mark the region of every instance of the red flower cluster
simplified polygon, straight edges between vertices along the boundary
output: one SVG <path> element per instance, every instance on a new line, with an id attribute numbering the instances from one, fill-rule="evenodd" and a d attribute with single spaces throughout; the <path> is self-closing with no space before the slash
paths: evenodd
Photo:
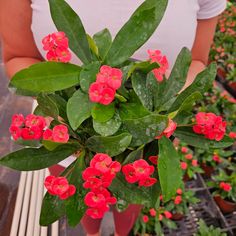
<path id="1" fill-rule="evenodd" d="M 57 195 L 62 200 L 64 200 L 75 194 L 76 190 L 76 189 L 74 185 L 70 185 L 65 177 L 59 177 L 51 176 L 47 176 L 44 182 L 44 185 L 48 191 L 49 194 L 53 195 Z"/>
<path id="2" fill-rule="evenodd" d="M 160 139 L 162 136 L 166 136 L 168 138 L 173 134 L 176 129 L 177 125 L 173 120 L 169 119 L 167 128 L 158 136 L 154 137 L 157 139 Z"/>
<path id="3" fill-rule="evenodd" d="M 227 192 L 230 192 L 232 188 L 232 187 L 229 183 L 221 182 L 219 186 L 220 188 Z"/>
<path id="4" fill-rule="evenodd" d="M 153 166 L 148 164 L 145 160 L 141 159 L 131 163 L 124 166 L 123 165 L 122 171 L 125 176 L 127 182 L 132 183 L 139 182 L 139 186 L 143 186 L 147 187 L 151 186 L 157 182 L 157 179 L 155 178 L 150 177 L 154 172 L 154 168 Z"/>
<path id="5" fill-rule="evenodd" d="M 199 112 L 196 116 L 196 125 L 193 126 L 193 131 L 198 134 L 202 134 L 206 136 L 205 137 L 211 140 L 221 141 L 220 140 L 224 137 L 226 130 L 226 122 L 222 120 L 222 118 L 221 116 L 217 116 L 213 113 L 211 113 Z"/>
<path id="6" fill-rule="evenodd" d="M 90 101 L 95 102 L 105 105 L 106 105 L 110 104 L 114 99 L 116 91 L 116 90 L 120 88 L 122 81 L 122 72 L 120 69 L 111 67 L 106 65 L 102 65 L 104 66 L 101 66 L 100 71 L 97 75 L 96 78 L 96 82 L 95 82 L 90 85 L 89 92 Z"/>
<path id="7" fill-rule="evenodd" d="M 169 67 L 169 64 L 167 58 L 161 54 L 161 51 L 157 50 L 148 50 L 149 57 L 151 61 L 151 63 L 153 63 L 155 62 L 160 65 L 160 67 L 153 70 L 153 72 L 157 80 L 157 81 L 161 82 L 163 79 L 163 75 L 165 74 Z"/>
<path id="8" fill-rule="evenodd" d="M 43 134 L 43 129 L 45 128 L 46 124 L 44 117 L 31 114 L 26 116 L 26 118 L 21 114 L 14 114 L 12 118 L 12 122 L 10 127 L 9 130 L 14 140 L 18 140 L 20 137 L 25 140 L 37 140 L 41 138 Z"/>
<path id="9" fill-rule="evenodd" d="M 68 48 L 69 48 L 68 39 L 65 34 L 64 32 L 56 32 L 54 33 L 49 35 L 43 38 L 42 42 L 44 51 L 48 51 L 46 55 L 47 60 L 49 61 L 64 62 L 64 63 L 69 62 L 71 58 L 71 54 Z"/>
<path id="10" fill-rule="evenodd" d="M 164 215 L 164 216 L 162 215 L 163 214 L 159 214 L 159 221 L 162 221 L 163 219 L 163 217 L 165 216 L 167 219 L 171 219 L 173 215 L 172 214 L 172 213 L 168 211 L 164 211 Z"/>
<path id="11" fill-rule="evenodd" d="M 109 210 L 109 204 L 116 204 L 116 198 L 111 196 L 110 192 L 105 188 L 109 187 L 116 175 L 116 173 L 120 171 L 121 167 L 120 163 L 116 161 L 112 161 L 111 157 L 107 155 L 102 153 L 97 153 L 90 162 L 90 166 L 83 171 L 82 176 L 85 182 L 82 187 L 91 189 L 91 191 L 87 193 L 84 200 L 86 205 L 89 207 L 86 212 L 86 214 L 95 219 L 102 218 L 105 212 Z"/>
<path id="12" fill-rule="evenodd" d="M 50 129 L 46 129 L 43 134 L 43 139 L 46 140 L 47 140 L 60 143 L 67 143 L 69 139 L 68 129 L 67 126 L 63 125 L 56 125 L 52 130 Z"/>
<path id="13" fill-rule="evenodd" d="M 177 192 L 178 196 L 176 196 L 174 200 L 174 204 L 177 205 L 181 203 L 182 201 L 182 195 L 181 197 L 182 193 L 182 189 L 178 188 L 180 189 L 177 189 L 176 194 Z"/>

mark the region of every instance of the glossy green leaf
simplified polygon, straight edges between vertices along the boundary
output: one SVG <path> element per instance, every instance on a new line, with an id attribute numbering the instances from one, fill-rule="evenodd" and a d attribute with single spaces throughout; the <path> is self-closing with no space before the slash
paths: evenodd
<path id="1" fill-rule="evenodd" d="M 166 103 L 171 99 L 169 98 L 177 97 L 177 93 L 181 90 L 185 83 L 187 76 L 190 64 L 191 64 L 191 53 L 187 48 L 183 48 L 180 52 L 177 58 L 168 80 L 164 80 L 164 88 L 162 88 L 161 93 L 161 101 L 159 101 L 159 106 L 163 106 L 164 104 L 164 107 L 162 107 L 162 110 L 166 110 L 171 106 L 174 101 L 173 99 L 171 103 Z"/>
<path id="2" fill-rule="evenodd" d="M 228 147 L 232 145 L 234 141 L 230 138 L 227 136 L 226 136 L 220 141 L 210 140 L 203 137 L 205 136 L 194 133 L 193 129 L 190 127 L 179 127 L 181 128 L 177 128 L 174 134 L 174 136 L 178 138 L 183 142 L 191 146 L 197 147 L 202 149 L 206 149 L 208 150 L 210 148 L 215 149 L 219 149 Z"/>
<path id="3" fill-rule="evenodd" d="M 66 200 L 65 204 L 66 208 L 66 213 L 68 221 L 68 223 L 71 227 L 75 227 L 78 224 L 85 213 L 87 207 L 84 202 L 84 198 L 87 192 L 87 191 L 83 186 L 82 171 L 86 168 L 83 155 L 82 155 L 80 156 L 79 156 L 73 168 L 73 172 L 68 176 L 68 180 L 70 184 L 72 184 L 77 187 L 76 188 L 76 193 L 72 196 Z"/>
<path id="4" fill-rule="evenodd" d="M 176 195 L 176 190 L 181 186 L 182 171 L 180 167 L 180 158 L 177 152 L 172 143 L 169 139 L 164 136 L 159 140 L 159 146 L 158 171 L 159 179 L 160 183 L 164 201 L 166 202 Z"/>
<path id="5" fill-rule="evenodd" d="M 124 120 L 123 122 L 126 129 L 132 136 L 132 141 L 131 146 L 137 146 L 145 144 L 152 141 L 156 136 L 160 135 L 162 131 L 166 128 L 167 121 L 167 117 L 157 114 L 152 114 L 141 118 L 135 119 Z"/>
<path id="6" fill-rule="evenodd" d="M 179 109 L 179 108 L 182 104 L 187 98 L 188 97 L 195 92 L 199 92 L 203 95 L 208 89 L 212 87 L 212 84 L 215 78 L 216 72 L 216 65 L 213 63 L 207 67 L 203 72 L 199 73 L 193 83 L 182 92 L 177 98 L 168 111 L 168 113 L 170 113 Z"/>
<path id="7" fill-rule="evenodd" d="M 60 143 L 47 140 L 43 140 L 42 143 L 45 148 L 50 151 L 52 151 L 58 147 L 59 146 L 63 144 L 64 143 Z"/>
<path id="8" fill-rule="evenodd" d="M 93 120 L 93 127 L 96 132 L 102 136 L 110 136 L 116 133 L 119 129 L 122 123 L 120 118 L 118 114 L 114 113 L 116 114 L 109 120 L 105 122 L 99 122 L 95 120 Z"/>
<path id="9" fill-rule="evenodd" d="M 114 102 L 108 105 L 105 105 L 97 103 L 94 105 L 91 112 L 93 119 L 97 121 L 98 122 L 106 122 L 112 118 L 114 116 L 115 112 L 115 104 Z"/>
<path id="10" fill-rule="evenodd" d="M 98 53 L 102 60 L 103 59 L 104 59 L 112 43 L 112 37 L 108 29 L 105 28 L 104 30 L 100 31 L 93 36 L 94 41 L 95 41 L 98 48 Z"/>
<path id="11" fill-rule="evenodd" d="M 130 18 L 117 34 L 108 52 L 105 60 L 105 64 L 108 64 L 112 66 L 117 66 L 124 62 L 132 56 L 134 52 L 144 44 L 151 36 L 156 29 L 160 22 L 164 14 L 168 1 L 166 0 L 145 0 L 132 15 Z"/>
<path id="12" fill-rule="evenodd" d="M 96 76 L 99 71 L 101 64 L 98 62 L 93 62 L 87 65 L 83 66 L 80 75 L 80 84 L 81 88 L 84 92 L 88 92 L 90 84 L 96 81 Z"/>
<path id="13" fill-rule="evenodd" d="M 92 59 L 98 59 L 98 48 L 94 40 L 91 36 L 87 34 L 87 38 L 89 45 L 90 48 L 92 53 L 93 53 L 92 57 L 94 58 Z"/>
<path id="14" fill-rule="evenodd" d="M 80 18 L 79 17 L 73 9 L 67 4 L 65 0 L 49 0 L 51 16 L 58 30 L 58 31 L 62 31 L 65 32 L 69 40 L 69 46 L 70 48 L 80 59 L 85 64 L 90 62 L 92 58 L 86 33 Z"/>
<path id="15" fill-rule="evenodd" d="M 138 148 L 138 149 L 131 152 L 125 159 L 122 164 L 123 166 L 127 164 L 131 163 L 137 160 L 142 158 L 143 154 L 143 148 Z"/>
<path id="16" fill-rule="evenodd" d="M 146 86 L 146 75 L 142 73 L 134 72 L 131 78 L 133 88 L 135 92 L 139 98 L 144 107 L 148 109 L 150 111 L 152 111 L 153 107 L 153 101 L 152 96 L 147 87 Z"/>
<path id="17" fill-rule="evenodd" d="M 43 147 L 39 148 L 27 148 L 16 151 L 11 153 L 0 159 L 0 165 L 3 165 L 17 170 L 24 171 L 37 170 L 45 168 L 53 165 L 63 160 L 75 152 L 78 148 L 78 146 L 65 144 L 58 147 L 54 150 L 53 151 L 49 151 Z"/>
<path id="18" fill-rule="evenodd" d="M 59 110 L 56 103 L 46 94 L 41 94 L 37 97 L 37 101 L 40 108 L 44 115 L 52 117 L 57 120 L 59 115 Z"/>
<path id="19" fill-rule="evenodd" d="M 88 139 L 86 143 L 87 148 L 88 148 L 92 151 L 93 151 L 97 153 L 105 153 L 111 156 L 114 156 L 118 155 L 124 151 L 129 145 L 131 141 L 132 137 L 129 133 L 123 133 L 116 136 L 104 137 L 98 136 L 94 136 Z"/>
<path id="20" fill-rule="evenodd" d="M 52 92 L 65 89 L 75 85 L 79 85 L 79 76 L 81 68 L 78 66 L 70 64 L 53 62 L 40 62 L 42 63 L 35 64 L 26 69 L 24 69 L 14 75 L 11 81 L 11 85 L 17 88 L 34 92 Z"/>
<path id="21" fill-rule="evenodd" d="M 67 114 L 69 121 L 70 124 L 73 130 L 76 130 L 82 123 L 84 121 L 90 117 L 91 115 L 91 110 L 92 104 L 89 99 L 88 94 L 83 93 L 80 89 L 73 94 L 73 96 L 68 100 L 67 107 Z"/>

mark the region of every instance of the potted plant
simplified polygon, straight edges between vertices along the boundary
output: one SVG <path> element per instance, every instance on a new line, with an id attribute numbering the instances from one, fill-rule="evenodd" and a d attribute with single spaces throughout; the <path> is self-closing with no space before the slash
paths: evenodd
<path id="1" fill-rule="evenodd" d="M 207 236 L 211 235 L 218 236 L 227 236 L 227 234 L 226 233 L 222 233 L 221 229 L 219 228 L 214 227 L 213 225 L 207 226 L 205 222 L 201 219 L 200 219 L 199 223 L 199 227 L 197 232 L 193 235 L 196 236 Z"/>
<path id="2" fill-rule="evenodd" d="M 37 98 L 38 106 L 34 113 L 25 117 L 20 114 L 14 115 L 10 129 L 13 139 L 24 147 L 20 150 L 9 154 L 0 159 L 0 164 L 21 171 L 37 170 L 49 167 L 74 154 L 76 160 L 58 176 L 48 176 L 44 182 L 47 192 L 43 200 L 40 219 L 40 225 L 49 225 L 65 215 L 68 219 L 69 225 L 74 226 L 78 224 L 84 214 L 97 218 L 102 218 L 105 212 L 109 210 L 109 206 L 115 204 L 122 209 L 130 203 L 142 204 L 150 208 L 155 206 L 161 190 L 165 201 L 169 201 L 181 185 L 181 172 L 179 155 L 172 143 L 172 135 L 193 146 L 200 146 L 204 148 L 229 147 L 234 141 L 226 135 L 226 122 L 219 116 L 206 113 L 196 114 L 191 113 L 194 102 L 201 97 L 212 85 L 216 72 L 215 64 L 211 65 L 198 75 L 193 83 L 185 91 L 180 92 L 185 83 L 192 55 L 188 49 L 182 49 L 168 79 L 164 78 L 168 65 L 168 60 L 159 50 L 148 50 L 146 61 L 141 62 L 130 59 L 135 51 L 143 45 L 151 36 L 160 22 L 167 6 L 167 0 L 147 0 L 142 3 L 118 33 L 113 41 L 108 29 L 103 30 L 92 37 L 86 34 L 81 20 L 64 0 L 49 0 L 50 8 L 54 22 L 59 31 L 46 36 L 42 42 L 49 61 L 36 64 L 17 73 L 10 82 L 10 87 L 19 94 Z M 81 66 L 69 63 L 71 56 L 71 49 L 81 61 Z M 149 157 L 158 155 L 158 165 L 156 169 Z M 186 118 L 186 113 L 191 114 Z"/>
<path id="3" fill-rule="evenodd" d="M 209 181 L 208 185 L 213 188 L 213 193 L 214 199 L 218 206 L 219 206 L 223 213 L 230 213 L 236 210 L 236 175 L 234 171 L 231 175 L 227 175 L 223 170 L 220 170 L 219 174 L 211 177 L 213 181 Z"/>

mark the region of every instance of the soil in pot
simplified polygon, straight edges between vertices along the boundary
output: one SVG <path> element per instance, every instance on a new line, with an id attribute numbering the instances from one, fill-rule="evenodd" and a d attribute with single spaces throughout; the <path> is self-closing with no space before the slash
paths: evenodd
<path id="1" fill-rule="evenodd" d="M 214 196 L 214 199 L 217 204 L 223 213 L 227 214 L 228 213 L 233 213 L 231 212 L 236 211 L 236 203 L 234 202 L 229 201 L 222 198 L 220 197 L 222 196 L 216 195 L 218 196 Z"/>

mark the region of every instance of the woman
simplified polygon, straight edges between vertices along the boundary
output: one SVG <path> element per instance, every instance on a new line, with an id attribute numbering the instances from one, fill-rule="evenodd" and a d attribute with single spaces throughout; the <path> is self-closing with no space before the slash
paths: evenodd
<path id="1" fill-rule="evenodd" d="M 217 16 L 224 10 L 227 0 L 169 0 L 165 14 L 157 30 L 149 40 L 133 57 L 139 59 L 147 59 L 146 49 L 159 49 L 168 58 L 171 68 L 182 47 L 187 46 L 192 52 L 192 62 L 189 71 L 187 80 L 185 87 L 191 84 L 197 74 L 204 69 L 207 64 L 209 51 L 213 38 L 217 21 Z M 22 69 L 45 59 L 41 44 L 42 38 L 48 34 L 56 31 L 50 16 L 48 0 L 0 0 L 0 31 L 3 47 L 3 57 L 7 73 L 10 78 L 17 72 Z M 114 36 L 136 8 L 144 1 L 142 0 L 134 0 L 130 1 L 124 0 L 66 0 L 80 16 L 88 33 L 92 35 L 106 27 L 110 29 L 113 36 Z M 131 205 L 128 210 L 120 214 L 114 210 L 116 231 L 116 235 L 124 236 L 128 234 L 139 213 L 140 206 Z M 86 216 L 81 220 L 89 235 L 99 235 L 100 220 L 92 220 L 90 217 Z M 71 62 L 80 63 L 74 56 Z"/>

